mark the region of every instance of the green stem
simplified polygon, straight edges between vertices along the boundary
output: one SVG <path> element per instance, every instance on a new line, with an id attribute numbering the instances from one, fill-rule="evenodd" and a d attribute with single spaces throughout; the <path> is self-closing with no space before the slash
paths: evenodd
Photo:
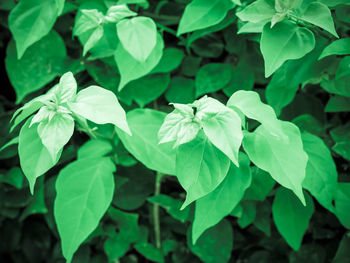
<path id="1" fill-rule="evenodd" d="M 159 209 L 159 205 L 155 204 L 153 206 L 153 214 L 155 239 L 156 246 L 159 250 L 161 247 L 161 231 L 160 226 Z M 161 190 L 161 181 L 164 175 L 163 173 L 157 172 L 155 184 L 155 190 L 154 194 L 155 196 L 160 194 Z"/>

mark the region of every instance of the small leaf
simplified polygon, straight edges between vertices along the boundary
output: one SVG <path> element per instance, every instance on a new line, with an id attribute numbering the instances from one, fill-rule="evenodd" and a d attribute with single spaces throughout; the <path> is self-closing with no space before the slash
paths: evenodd
<path id="1" fill-rule="evenodd" d="M 124 49 L 132 56 L 137 60 L 143 62 L 149 57 L 153 49 L 155 48 L 157 40 L 157 31 L 156 26 L 154 22 L 151 18 L 139 16 L 134 18 L 128 19 L 124 19 L 117 23 L 117 30 L 118 36 Z"/>
<path id="2" fill-rule="evenodd" d="M 126 4 L 120 4 L 116 5 L 110 6 L 105 17 L 103 18 L 109 22 L 115 23 L 119 21 L 124 18 L 131 16 L 135 16 L 138 14 L 130 10 Z"/>
<path id="3" fill-rule="evenodd" d="M 144 76 L 150 72 L 151 72 L 154 67 L 158 64 L 161 59 L 164 47 L 164 43 L 162 37 L 157 33 L 157 39 L 156 44 L 152 51 L 145 61 L 138 61 L 132 56 L 124 49 L 122 44 L 119 44 L 115 53 L 115 60 L 118 66 L 119 71 L 121 76 L 121 80 L 119 84 L 118 90 L 121 91 L 127 83 L 131 81 L 139 78 Z"/>
<path id="4" fill-rule="evenodd" d="M 114 93 L 110 91 L 97 86 L 91 86 L 84 89 L 79 92 L 76 97 L 73 101 L 69 103 L 69 107 L 74 113 L 83 117 L 98 124 L 104 124 L 109 123 L 113 124 L 127 133 L 131 135 L 131 133 L 126 120 L 126 116 L 125 112 L 119 103 L 117 98 Z"/>
<path id="5" fill-rule="evenodd" d="M 184 54 L 180 49 L 172 48 L 165 48 L 163 52 L 161 59 L 157 65 L 151 72 L 151 74 L 158 73 L 167 73 L 172 71 L 178 68 L 183 60 L 184 58 Z"/>
<path id="6" fill-rule="evenodd" d="M 314 207 L 312 199 L 306 192 L 305 194 L 306 200 L 306 204 L 304 207 L 292 192 L 287 189 L 283 188 L 279 188 L 275 196 L 273 204 L 272 209 L 273 218 L 277 228 L 280 233 L 284 238 L 289 245 L 295 250 L 299 250 L 303 237 L 305 233 L 308 228 L 309 222 L 314 211 Z"/>
<path id="7" fill-rule="evenodd" d="M 237 13 L 238 18 L 245 22 L 247 21 L 253 23 L 259 23 L 263 21 L 262 26 L 268 22 L 273 17 L 276 12 L 273 3 L 273 1 L 265 0 L 257 0 L 243 9 L 242 11 L 238 12 Z"/>
<path id="8" fill-rule="evenodd" d="M 350 229 L 350 215 L 349 211 L 350 207 L 350 183 L 338 183 L 337 192 L 335 199 L 335 214 L 339 220 L 346 228 Z"/>
<path id="9" fill-rule="evenodd" d="M 98 225 L 99 221 L 105 213 L 112 200 L 114 189 L 114 180 L 113 173 L 115 170 L 115 166 L 109 158 L 105 157 L 103 158 L 88 158 L 79 160 L 71 163 L 61 170 L 56 181 L 56 188 L 57 194 L 54 205 L 54 215 L 61 241 L 63 254 L 67 260 L 67 262 L 71 262 L 73 255 L 81 244 Z"/>
<path id="10" fill-rule="evenodd" d="M 270 76 L 286 61 L 292 59 L 298 59 L 302 57 L 311 51 L 315 46 L 315 39 L 313 33 L 309 29 L 300 27 L 293 23 L 288 21 L 282 21 L 274 26 L 272 29 L 269 24 L 265 25 L 262 33 L 260 45 L 261 51 L 264 58 L 265 64 L 265 76 L 266 78 Z"/>
<path id="11" fill-rule="evenodd" d="M 180 145 L 177 149 L 176 158 L 176 175 L 181 185 L 187 191 L 186 199 L 182 207 L 182 209 L 194 201 L 206 195 L 211 192 L 223 181 L 227 174 L 230 164 L 230 159 L 224 155 L 221 151 L 214 146 L 204 134 L 201 131 L 195 139 L 185 144 Z"/>
<path id="12" fill-rule="evenodd" d="M 88 141 L 79 148 L 77 154 L 77 158 L 79 159 L 95 157 L 102 157 L 112 152 L 113 150 L 111 143 L 105 140 L 98 139 L 94 139 Z"/>
<path id="13" fill-rule="evenodd" d="M 335 55 L 350 55 L 350 38 L 343 38 L 334 41 L 326 47 L 324 49 L 318 59 L 320 59 L 319 60 L 328 56 Z"/>
<path id="14" fill-rule="evenodd" d="M 52 159 L 52 158 L 49 152 L 43 144 L 37 132 L 37 124 L 34 124 L 30 129 L 29 126 L 31 119 L 30 117 L 25 123 L 22 127 L 19 136 L 19 141 L 18 150 L 20 161 L 21 167 L 25 176 L 28 180 L 31 192 L 33 195 L 35 183 L 37 178 L 45 173 L 55 165 L 60 157 L 60 152 L 57 156 L 57 159 Z"/>
<path id="15" fill-rule="evenodd" d="M 77 90 L 77 85 L 76 81 L 72 72 L 67 72 L 60 78 L 59 85 L 57 91 L 60 103 L 64 103 L 69 101 L 73 99 L 76 94 Z"/>
<path id="16" fill-rule="evenodd" d="M 223 182 L 212 192 L 196 201 L 195 212 L 192 228 L 192 235 L 193 243 L 196 243 L 197 239 L 201 236 L 204 231 L 220 222 L 224 217 L 230 214 L 243 197 L 245 191 L 249 186 L 251 182 L 250 160 L 243 154 L 242 157 L 239 168 L 231 164 L 229 171 Z"/>
<path id="17" fill-rule="evenodd" d="M 234 4 L 229 0 L 194 0 L 187 5 L 183 14 L 180 21 L 177 34 L 178 36 L 183 34 L 189 32 L 209 27 L 219 23 L 224 19 L 228 11 L 234 7 Z"/>
<path id="18" fill-rule="evenodd" d="M 249 157 L 254 164 L 260 168 L 270 173 L 273 178 L 281 185 L 292 190 L 299 198 L 304 205 L 305 202 L 302 190 L 302 183 L 305 177 L 305 173 L 308 157 L 306 153 L 304 152 L 300 133 L 298 127 L 291 123 L 281 121 L 282 128 L 288 139 L 282 139 L 273 135 L 262 125 L 257 128 L 253 133 L 246 133 L 243 142 L 243 146 Z"/>
<path id="19" fill-rule="evenodd" d="M 100 25 L 98 26 L 97 26 L 91 34 L 88 39 L 84 45 L 83 52 L 83 56 L 85 56 L 89 50 L 91 50 L 98 42 L 103 36 L 104 32 L 104 28 Z"/>

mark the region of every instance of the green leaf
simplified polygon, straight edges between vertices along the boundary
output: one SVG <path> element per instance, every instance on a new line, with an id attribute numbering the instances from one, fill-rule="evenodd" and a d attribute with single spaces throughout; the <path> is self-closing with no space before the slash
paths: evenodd
<path id="1" fill-rule="evenodd" d="M 209 229 L 199 238 L 195 245 L 192 244 L 192 240 L 190 228 L 189 229 L 187 237 L 187 244 L 191 251 L 200 258 L 203 262 L 208 263 L 224 263 L 228 262 L 231 256 L 231 252 L 233 248 L 233 230 L 230 222 L 226 220 L 222 220 L 220 223 Z"/>
<path id="2" fill-rule="evenodd" d="M 63 254 L 67 260 L 67 262 L 71 262 L 73 255 L 81 244 L 98 225 L 99 221 L 105 213 L 112 200 L 114 189 L 114 178 L 113 173 L 116 168 L 112 161 L 108 157 L 102 158 L 88 158 L 79 160 L 71 163 L 61 170 L 56 181 L 56 188 L 57 194 L 54 205 L 54 215 L 61 241 Z"/>
<path id="3" fill-rule="evenodd" d="M 237 222 L 238 222 L 239 227 L 243 229 L 253 223 L 256 217 L 257 208 L 256 207 L 256 202 L 252 201 L 244 200 L 241 203 L 242 211 Z M 234 212 L 235 208 L 232 212 Z"/>
<path id="4" fill-rule="evenodd" d="M 37 130 L 39 136 L 43 144 L 49 152 L 53 160 L 55 160 L 64 146 L 67 144 L 73 134 L 74 130 L 74 120 L 70 115 L 66 114 L 62 114 L 56 113 L 51 120 L 46 120 L 39 123 Z"/>
<path id="5" fill-rule="evenodd" d="M 9 26 L 16 43 L 18 59 L 22 58 L 23 55 L 27 49 L 30 46 L 41 39 L 49 33 L 53 26 L 57 18 L 61 14 L 65 0 L 47 0 L 43 1 L 39 0 L 21 0 L 11 11 L 9 17 Z"/>
<path id="6" fill-rule="evenodd" d="M 218 101 L 212 98 L 208 98 L 205 100 L 203 100 L 204 103 L 198 107 L 198 112 L 196 116 L 201 120 L 200 122 L 205 134 L 212 143 L 228 157 L 229 157 L 234 164 L 238 167 L 238 155 L 239 149 L 242 143 L 243 135 L 241 125 L 241 119 L 237 113 L 233 110 L 225 106 Z"/>
<path id="7" fill-rule="evenodd" d="M 124 110 L 119 103 L 117 98 L 114 93 L 110 91 L 97 86 L 91 86 L 84 89 L 79 92 L 73 101 L 69 102 L 69 107 L 74 113 L 98 124 L 104 124 L 109 123 L 113 124 L 127 133 L 131 135 L 131 133 L 126 120 L 126 115 Z"/>
<path id="8" fill-rule="evenodd" d="M 253 3 L 249 5 L 241 11 L 236 14 L 242 21 L 247 21 L 253 23 L 258 23 L 263 22 L 262 26 L 268 22 L 273 17 L 276 12 L 274 6 L 274 1 L 268 0 L 258 0 L 253 2 Z"/>
<path id="9" fill-rule="evenodd" d="M 304 152 L 300 132 L 297 126 L 291 123 L 281 121 L 282 128 L 287 138 L 283 139 L 272 135 L 263 125 L 259 126 L 253 133 L 246 133 L 243 142 L 243 146 L 249 157 L 254 164 L 260 168 L 270 173 L 273 178 L 281 185 L 292 190 L 296 194 L 303 204 L 305 204 L 305 202 L 302 190 L 302 183 L 305 177 L 305 171 L 308 159 L 308 155 Z"/>
<path id="10" fill-rule="evenodd" d="M 333 20 L 330 9 L 324 4 L 323 3 L 315 2 L 311 2 L 307 7 L 305 11 L 300 17 L 300 19 L 315 25 L 327 31 L 336 37 L 339 37 L 335 29 Z"/>
<path id="11" fill-rule="evenodd" d="M 105 15 L 104 19 L 109 22 L 115 23 L 119 21 L 124 18 L 131 16 L 135 16 L 138 14 L 130 10 L 126 4 L 117 4 L 119 5 L 114 5 L 108 8 L 108 10 L 106 16 Z"/>
<path id="12" fill-rule="evenodd" d="M 168 48 L 164 49 L 163 54 L 161 59 L 157 65 L 151 72 L 151 74 L 158 73 L 167 73 L 172 71 L 178 68 L 183 60 L 184 58 L 184 54 L 180 49 L 174 48 Z"/>
<path id="13" fill-rule="evenodd" d="M 176 156 L 176 175 L 180 183 L 187 193 L 185 202 L 182 206 L 182 209 L 194 201 L 210 193 L 223 181 L 227 174 L 230 164 L 230 159 L 210 142 L 210 141 L 201 131 L 195 139 L 185 144 L 180 145 L 177 149 Z"/>
<path id="14" fill-rule="evenodd" d="M 220 222 L 225 216 L 229 215 L 234 208 L 242 199 L 246 189 L 248 188 L 251 182 L 251 177 L 250 162 L 246 155 L 242 155 L 239 168 L 231 164 L 228 174 L 218 187 L 212 192 L 196 201 L 195 213 L 192 228 L 192 235 L 193 243 L 195 243 L 204 231 Z"/>
<path id="15" fill-rule="evenodd" d="M 98 28 L 103 20 L 103 14 L 99 11 L 96 9 L 80 9 L 78 13 L 76 19 L 73 30 L 73 36 L 79 36 L 83 34 L 88 32 L 90 34 Z"/>
<path id="16" fill-rule="evenodd" d="M 20 161 L 21 167 L 25 176 L 28 180 L 31 192 L 33 195 L 35 183 L 37 178 L 45 173 L 55 165 L 60 157 L 59 153 L 56 160 L 52 158 L 49 152 L 43 144 L 37 132 L 37 124 L 35 124 L 29 128 L 30 123 L 32 118 L 29 118 L 22 127 L 19 136 L 19 141 L 18 150 Z"/>
<path id="17" fill-rule="evenodd" d="M 321 85 L 321 87 L 329 93 L 335 94 L 347 97 L 350 97 L 350 91 L 348 85 L 350 79 L 350 75 L 337 79 L 326 79 L 322 80 Z"/>
<path id="18" fill-rule="evenodd" d="M 343 38 L 334 41 L 326 47 L 324 49 L 318 59 L 320 59 L 319 60 L 328 56 L 335 55 L 350 55 L 350 38 Z"/>
<path id="19" fill-rule="evenodd" d="M 155 48 L 157 40 L 157 31 L 156 26 L 154 22 L 151 18 L 139 16 L 134 18 L 128 19 L 124 19 L 117 23 L 117 30 L 118 36 L 124 49 L 135 59 L 144 63 L 150 55 L 153 49 Z"/>
<path id="20" fill-rule="evenodd" d="M 350 110 L 350 98 L 345 97 L 336 95 L 334 96 L 332 96 L 328 101 L 325 108 L 325 112 L 349 112 Z"/>
<path id="21" fill-rule="evenodd" d="M 275 185 L 275 182 L 270 175 L 266 172 L 256 167 L 252 167 L 252 180 L 251 184 L 247 190 L 246 190 L 244 198 L 245 200 L 264 201 L 268 195 Z"/>
<path id="22" fill-rule="evenodd" d="M 177 34 L 178 36 L 185 33 L 209 27 L 217 24 L 221 22 L 225 17 L 228 11 L 234 7 L 234 4 L 229 0 L 194 0 L 187 5 L 183 14 L 180 21 Z"/>
<path id="23" fill-rule="evenodd" d="M 130 82 L 119 92 L 119 97 L 122 101 L 128 105 L 131 105 L 134 100 L 140 107 L 144 107 L 151 102 L 155 100 L 164 93 L 168 86 L 170 81 L 170 74 L 151 74 L 153 75 L 148 75 Z"/>
<path id="24" fill-rule="evenodd" d="M 83 50 L 83 56 L 85 56 L 89 50 L 91 50 L 98 42 L 103 37 L 104 31 L 103 27 L 100 25 L 95 28 L 86 42 L 85 42 Z"/>
<path id="25" fill-rule="evenodd" d="M 348 160 L 350 160 L 350 138 L 349 131 L 350 123 L 348 122 L 347 124 L 343 125 L 331 130 L 330 132 L 331 136 L 335 143 L 335 144 L 332 148 L 332 150 L 340 155 L 344 158 Z"/>
<path id="26" fill-rule="evenodd" d="M 175 103 L 190 103 L 194 101 L 195 99 L 195 83 L 193 79 L 183 77 L 179 76 L 176 76 L 171 78 L 168 90 L 165 94 L 165 98 L 170 102 Z"/>
<path id="27" fill-rule="evenodd" d="M 339 78 L 345 77 L 350 75 L 350 56 L 345 56 L 340 62 L 336 72 L 336 79 L 341 79 Z"/>
<path id="28" fill-rule="evenodd" d="M 331 153 L 325 143 L 318 137 L 314 135 L 303 133 L 302 137 L 304 149 L 309 157 L 306 169 L 306 174 L 305 178 L 303 182 L 303 187 L 308 190 L 317 199 L 319 203 L 332 212 L 334 211 L 334 208 L 332 202 L 335 196 L 337 188 L 337 173 L 336 166 L 332 158 Z"/>
<path id="29" fill-rule="evenodd" d="M 210 63 L 212 64 L 207 64 L 200 68 L 196 75 L 195 81 L 196 91 L 196 97 L 209 93 L 218 91 L 218 90 L 222 89 L 230 82 L 231 78 L 231 69 L 228 64 Z"/>
<path id="30" fill-rule="evenodd" d="M 265 76 L 266 78 L 270 76 L 286 61 L 292 59 L 298 59 L 302 57 L 311 51 L 315 46 L 315 39 L 313 33 L 309 29 L 300 27 L 295 24 L 291 22 L 286 21 L 282 21 L 271 28 L 269 24 L 265 25 L 262 33 L 260 45 L 261 51 L 264 58 L 265 64 Z"/>
<path id="31" fill-rule="evenodd" d="M 275 113 L 272 107 L 266 104 L 261 101 L 258 93 L 253 91 L 247 91 L 241 90 L 234 93 L 230 98 L 227 103 L 227 107 L 237 108 L 246 116 L 251 119 L 259 121 L 265 128 L 267 130 L 272 134 L 278 136 L 282 138 L 285 137 L 284 132 L 282 129 L 281 122 L 277 118 Z"/>
<path id="32" fill-rule="evenodd" d="M 77 158 L 79 159 L 97 157 L 102 157 L 112 152 L 113 150 L 111 143 L 105 140 L 99 139 L 94 139 L 88 141 L 79 148 L 77 154 Z"/>
<path id="33" fill-rule="evenodd" d="M 301 204 L 293 193 L 287 189 L 283 188 L 279 188 L 275 196 L 273 204 L 272 209 L 273 218 L 277 228 L 280 233 L 284 238 L 289 245 L 295 250 L 299 250 L 303 237 L 305 233 L 308 228 L 309 222 L 314 211 L 314 207 L 312 199 L 307 193 L 305 193 L 306 201 L 306 205 L 304 206 Z"/>
<path id="34" fill-rule="evenodd" d="M 350 229 L 350 215 L 349 211 L 350 207 L 350 184 L 348 183 L 338 183 L 337 191 L 335 199 L 335 214 L 339 220 L 346 228 Z"/>
<path id="35" fill-rule="evenodd" d="M 158 145 L 158 139 L 157 134 L 166 116 L 166 114 L 162 112 L 149 109 L 136 109 L 127 113 L 127 120 L 133 136 L 130 136 L 119 130 L 116 131 L 126 149 L 137 159 L 148 168 L 166 174 L 175 175 L 175 152 L 169 144 L 164 144 Z"/>
<path id="36" fill-rule="evenodd" d="M 66 52 L 65 45 L 62 38 L 54 31 L 51 31 L 50 33 L 30 47 L 22 58 L 18 60 L 13 40 L 10 42 L 7 48 L 7 54 L 5 62 L 7 72 L 12 85 L 16 91 L 17 99 L 17 103 L 22 102 L 25 96 L 40 89 L 45 85 L 51 81 L 57 76 L 61 74 L 61 70 L 63 61 L 66 57 Z"/>
<path id="37" fill-rule="evenodd" d="M 147 243 L 139 243 L 134 246 L 134 247 L 136 250 L 146 258 L 154 262 L 162 263 L 164 262 L 164 258 L 162 254 L 162 251 L 154 247 L 154 245 Z"/>
<path id="38" fill-rule="evenodd" d="M 133 80 L 137 79 L 146 75 L 158 64 L 161 59 L 163 51 L 164 45 L 162 37 L 157 33 L 157 39 L 156 44 L 152 51 L 148 57 L 145 61 L 138 61 L 132 56 L 124 49 L 122 44 L 119 44 L 115 53 L 115 60 L 118 66 L 121 76 L 121 80 L 119 84 L 118 90 L 121 91 L 127 83 Z"/>
<path id="39" fill-rule="evenodd" d="M 155 196 L 149 197 L 147 200 L 154 204 L 156 204 L 160 206 L 166 210 L 172 217 L 184 223 L 188 220 L 190 214 L 190 210 L 189 207 L 184 208 L 186 209 L 180 210 L 182 202 L 169 196 L 165 195 L 157 195 Z"/>

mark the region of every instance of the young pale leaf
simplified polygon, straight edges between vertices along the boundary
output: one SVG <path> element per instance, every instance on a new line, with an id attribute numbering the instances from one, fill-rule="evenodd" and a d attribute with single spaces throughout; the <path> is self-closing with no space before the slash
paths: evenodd
<path id="1" fill-rule="evenodd" d="M 227 106 L 234 108 L 238 108 L 241 112 L 249 118 L 256 120 L 263 124 L 267 130 L 269 130 L 271 134 L 279 136 L 282 138 L 285 138 L 285 136 L 281 126 L 281 122 L 277 118 L 275 113 L 271 106 L 265 104 L 261 101 L 258 93 L 253 91 L 247 91 L 241 90 L 234 93 L 227 102 Z"/>
<path id="2" fill-rule="evenodd" d="M 90 31 L 91 32 L 97 28 L 98 27 L 99 27 L 103 20 L 103 14 L 96 9 L 81 9 L 77 15 L 73 30 L 73 36 L 79 36 Z"/>
<path id="3" fill-rule="evenodd" d="M 149 109 L 136 109 L 127 113 L 127 120 L 133 136 L 130 136 L 123 132 L 117 129 L 117 133 L 126 149 L 137 159 L 141 162 L 148 168 L 166 174 L 175 175 L 175 152 L 169 144 L 158 144 L 159 140 L 157 134 L 166 116 L 166 114 L 162 112 Z"/>
<path id="4" fill-rule="evenodd" d="M 315 25 L 327 31 L 336 37 L 339 37 L 335 29 L 333 20 L 330 9 L 329 9 L 325 4 L 317 2 L 311 2 L 307 7 L 305 11 L 300 17 L 300 19 Z"/>
<path id="5" fill-rule="evenodd" d="M 133 57 L 137 60 L 141 62 L 145 62 L 150 55 L 153 49 L 155 48 L 157 40 L 157 31 L 156 26 L 154 22 L 151 18 L 139 16 L 134 18 L 128 19 L 124 19 L 117 23 L 117 30 L 118 36 L 124 49 Z"/>
<path id="6" fill-rule="evenodd" d="M 49 152 L 53 160 L 55 160 L 62 149 L 68 142 L 73 134 L 74 130 L 74 120 L 70 115 L 63 113 L 64 114 L 56 113 L 51 120 L 45 120 L 39 123 L 37 130 L 39 136 L 43 144 Z"/>
<path id="7" fill-rule="evenodd" d="M 283 186 L 292 190 L 299 198 L 305 206 L 305 201 L 302 190 L 302 183 L 305 177 L 305 173 L 308 157 L 306 153 L 304 152 L 300 133 L 298 127 L 291 123 L 281 121 L 282 128 L 287 138 L 283 139 L 272 135 L 263 125 L 259 126 L 253 133 L 246 133 L 243 142 L 243 146 L 248 155 L 253 163 L 260 168 L 270 173 L 275 180 Z"/>
<path id="8" fill-rule="evenodd" d="M 150 72 L 159 62 L 162 56 L 164 44 L 162 37 L 157 33 L 157 41 L 155 46 L 152 51 L 148 57 L 145 61 L 139 61 L 129 54 L 129 52 L 125 50 L 122 44 L 119 44 L 115 53 L 115 60 L 118 66 L 119 71 L 121 76 L 121 80 L 119 84 L 118 90 L 121 91 L 125 85 L 131 81 L 139 78 L 144 76 Z"/>
<path id="9" fill-rule="evenodd" d="M 72 72 L 67 72 L 60 78 L 59 85 L 57 91 L 57 96 L 59 100 L 60 103 L 64 103 L 69 101 L 73 99 L 75 97 L 77 90 L 77 83 Z"/>
<path id="10" fill-rule="evenodd" d="M 249 5 L 241 11 L 236 14 L 242 21 L 245 21 L 253 23 L 261 23 L 266 24 L 273 17 L 276 12 L 274 6 L 274 2 L 270 0 L 258 0 L 253 2 L 253 3 Z"/>
<path id="11" fill-rule="evenodd" d="M 196 75 L 195 83 L 196 89 L 196 97 L 202 96 L 207 93 L 215 92 L 223 88 L 230 82 L 231 78 L 231 68 L 229 64 L 211 63 L 212 64 L 207 64 L 200 68 Z"/>
<path id="12" fill-rule="evenodd" d="M 265 63 L 265 76 L 266 78 L 270 76 L 286 61 L 292 59 L 299 59 L 311 51 L 315 46 L 315 39 L 313 33 L 309 29 L 300 27 L 293 23 L 288 21 L 283 21 L 270 28 L 269 24 L 265 25 L 261 37 L 260 47 Z"/>
<path id="13" fill-rule="evenodd" d="M 110 22 L 115 23 L 119 21 L 124 18 L 137 15 L 138 14 L 130 10 L 126 4 L 120 4 L 118 5 L 114 5 L 110 7 L 109 8 L 105 17 L 103 18 L 107 21 Z"/>
<path id="14" fill-rule="evenodd" d="M 314 206 L 312 198 L 305 192 L 306 201 L 306 205 L 304 207 L 292 192 L 287 189 L 283 188 L 279 188 L 275 196 L 273 204 L 272 209 L 273 218 L 277 228 L 280 233 L 284 238 L 289 245 L 295 250 L 299 250 L 304 235 L 307 229 L 312 215 L 314 211 Z"/>
<path id="15" fill-rule="evenodd" d="M 9 17 L 9 27 L 15 40 L 16 44 L 18 59 L 22 57 L 27 48 L 48 34 L 52 28 L 58 16 L 61 14 L 65 0 L 21 0 L 11 11 Z"/>
<path id="16" fill-rule="evenodd" d="M 177 149 L 176 156 L 176 175 L 180 183 L 187 193 L 186 199 L 182 207 L 182 209 L 194 201 L 206 195 L 211 192 L 223 181 L 227 174 L 230 164 L 230 159 L 212 144 L 206 136 L 201 131 L 195 139 L 185 144 L 180 145 Z"/>
<path id="17" fill-rule="evenodd" d="M 196 121 L 194 121 L 194 117 L 193 110 L 190 106 L 183 104 L 174 104 L 175 110 L 167 115 L 158 133 L 159 140 L 159 144 L 169 142 L 175 141 L 174 148 L 180 145 L 188 142 L 194 139 L 200 129 L 200 124 Z"/>
<path id="18" fill-rule="evenodd" d="M 34 124 L 30 129 L 29 126 L 32 118 L 29 118 L 22 127 L 19 136 L 19 141 L 18 150 L 20 161 L 21 167 L 25 176 L 28 180 L 31 192 L 33 195 L 35 183 L 37 178 L 42 175 L 54 166 L 58 161 L 60 157 L 60 152 L 57 156 L 57 160 L 52 158 L 49 152 L 43 144 L 37 132 L 37 124 Z"/>
<path id="19" fill-rule="evenodd" d="M 91 86 L 80 91 L 72 102 L 69 102 L 69 107 L 74 113 L 83 117 L 89 120 L 98 124 L 104 124 L 109 123 L 113 124 L 130 135 L 131 133 L 126 120 L 126 115 L 124 110 L 119 103 L 117 98 L 114 93 L 110 91 L 97 86 Z"/>
<path id="20" fill-rule="evenodd" d="M 231 164 L 229 171 L 223 182 L 212 192 L 196 201 L 195 213 L 192 228 L 192 240 L 194 244 L 204 231 L 220 222 L 224 217 L 230 214 L 243 197 L 245 191 L 249 186 L 251 182 L 251 177 L 250 162 L 246 155 L 242 155 L 243 157 L 240 161 L 240 166 L 239 168 Z"/>
<path id="21" fill-rule="evenodd" d="M 16 49 L 13 41 L 11 41 L 7 47 L 7 54 L 5 62 L 7 72 L 10 80 L 16 92 L 17 98 L 17 103 L 21 102 L 25 97 L 27 95 L 42 88 L 56 77 L 61 74 L 63 62 L 66 57 L 66 51 L 63 39 L 55 31 L 51 31 L 50 33 L 28 48 L 26 52 L 21 59 L 17 59 Z"/>
<path id="22" fill-rule="evenodd" d="M 324 49 L 319 57 L 319 60 L 328 56 L 335 55 L 350 55 L 350 38 L 343 38 L 335 41 L 330 44 Z"/>
<path id="23" fill-rule="evenodd" d="M 208 263 L 227 263 L 231 256 L 231 252 L 233 248 L 233 228 L 228 220 L 222 220 L 220 223 L 209 229 L 201 236 L 195 244 L 192 243 L 191 230 L 189 227 L 187 238 L 187 244 L 191 251 L 200 258 L 203 262 Z"/>
<path id="24" fill-rule="evenodd" d="M 303 187 L 308 190 L 316 198 L 319 203 L 332 212 L 334 212 L 334 207 L 332 203 L 336 194 L 337 186 L 337 173 L 336 166 L 332 158 L 331 152 L 324 142 L 320 138 L 316 136 L 311 134 L 303 133 L 302 137 L 304 149 L 309 157 L 306 169 L 306 174 L 305 178 L 303 182 Z"/>
<path id="25" fill-rule="evenodd" d="M 114 190 L 114 178 L 113 173 L 117 169 L 110 158 L 104 157 L 99 158 L 85 158 L 71 163 L 61 170 L 56 181 L 56 190 L 57 194 L 54 205 L 54 215 L 61 241 L 63 254 L 69 263 L 70 263 L 75 252 L 81 244 L 98 225 L 100 220 L 106 211 L 112 201 Z"/>
<path id="26" fill-rule="evenodd" d="M 187 5 L 183 14 L 180 21 L 177 34 L 178 36 L 185 33 L 209 27 L 217 24 L 221 22 L 225 17 L 228 11 L 234 7 L 234 4 L 229 0 L 194 0 Z"/>

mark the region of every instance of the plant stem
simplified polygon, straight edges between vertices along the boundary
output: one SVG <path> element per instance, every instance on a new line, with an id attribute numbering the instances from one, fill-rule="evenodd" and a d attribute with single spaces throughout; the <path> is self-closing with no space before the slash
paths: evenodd
<path id="1" fill-rule="evenodd" d="M 161 234 L 160 225 L 159 210 L 159 206 L 158 204 L 154 204 L 153 207 L 153 212 L 154 228 L 155 238 L 156 248 L 160 249 L 161 247 Z M 154 194 L 155 196 L 160 194 L 161 190 L 161 181 L 164 175 L 163 173 L 157 172 L 155 184 L 155 190 Z"/>

